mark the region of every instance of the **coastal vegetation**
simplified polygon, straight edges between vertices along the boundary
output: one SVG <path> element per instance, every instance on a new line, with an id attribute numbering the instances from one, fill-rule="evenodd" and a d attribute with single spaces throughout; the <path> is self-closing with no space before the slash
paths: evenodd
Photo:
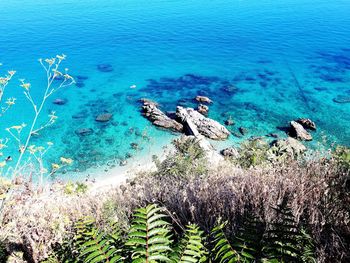
<path id="1" fill-rule="evenodd" d="M 139 174 L 120 185 L 104 191 L 90 191 L 81 185 L 53 185 L 51 193 L 44 196 L 34 195 L 27 190 L 27 194 L 14 197 L 17 202 L 6 207 L 5 218 L 2 228 L 2 248 L 9 253 L 10 258 L 22 257 L 29 262 L 249 262 L 346 262 L 349 258 L 349 166 L 349 149 L 343 147 L 335 149 L 328 158 L 289 159 L 273 163 L 264 161 L 247 166 L 247 162 L 240 157 L 234 162 L 230 161 L 214 168 L 207 161 L 195 141 L 187 140 L 180 143 L 175 141 L 176 151 L 162 160 L 156 160 L 157 170 Z M 260 156 L 262 148 L 257 149 L 251 148 L 250 156 L 256 153 Z"/>

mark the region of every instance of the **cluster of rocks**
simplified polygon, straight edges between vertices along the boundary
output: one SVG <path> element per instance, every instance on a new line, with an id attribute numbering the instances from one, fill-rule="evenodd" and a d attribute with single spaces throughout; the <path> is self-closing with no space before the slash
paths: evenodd
<path id="1" fill-rule="evenodd" d="M 299 140 L 311 141 L 313 139 L 312 136 L 307 130 L 316 130 L 316 125 L 312 120 L 304 118 L 301 118 L 294 121 L 291 121 L 290 124 L 289 135 Z"/>
<path id="2" fill-rule="evenodd" d="M 216 121 L 205 116 L 198 111 L 192 108 L 185 108 L 181 106 L 177 106 L 176 112 L 171 114 L 167 114 L 161 111 L 156 103 L 147 99 L 140 99 L 143 104 L 142 108 L 144 116 L 151 121 L 155 125 L 167 129 L 178 132 L 182 132 L 186 134 L 186 135 L 197 136 L 200 134 L 208 138 L 215 140 L 222 140 L 227 139 L 230 133 L 225 127 Z M 198 102 L 209 103 L 213 102 L 208 98 L 203 96 L 197 96 L 196 99 Z"/>
<path id="3" fill-rule="evenodd" d="M 141 102 L 143 102 L 143 106 L 142 107 L 143 111 L 143 115 L 153 123 L 154 125 L 177 132 L 182 132 L 183 130 L 183 125 L 175 120 L 169 117 L 163 112 L 159 109 L 157 103 L 147 99 L 141 99 Z"/>
<path id="4" fill-rule="evenodd" d="M 317 127 L 315 123 L 311 120 L 306 118 L 300 118 L 290 122 L 290 126 L 287 138 L 279 139 L 277 134 L 270 134 L 266 136 L 268 137 L 277 138 L 271 142 L 268 152 L 270 159 L 275 159 L 284 156 L 295 158 L 299 156 L 308 149 L 300 142 L 303 141 L 312 141 L 312 136 L 307 130 L 315 131 Z M 239 151 L 234 147 L 229 147 L 224 149 L 220 152 L 224 157 L 233 158 L 239 158 Z M 240 128 L 240 132 L 243 133 Z"/>

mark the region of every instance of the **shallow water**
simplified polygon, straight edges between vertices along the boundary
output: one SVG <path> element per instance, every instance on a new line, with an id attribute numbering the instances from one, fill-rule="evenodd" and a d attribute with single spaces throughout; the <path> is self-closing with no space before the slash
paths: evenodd
<path id="1" fill-rule="evenodd" d="M 141 1 L 137 0 L 93 0 L 85 1 L 9 0 L 1 4 L 0 15 L 0 62 L 4 63 L 0 70 L 17 69 L 16 78 L 25 78 L 31 82 L 34 96 L 40 96 L 45 84 L 45 76 L 36 59 L 62 53 L 68 56 L 64 66 L 69 68 L 72 75 L 87 76 L 78 86 L 73 86 L 61 91 L 50 99 L 44 111 L 43 121 L 47 112 L 55 110 L 59 117 L 58 122 L 33 140 L 33 144 L 40 145 L 48 141 L 54 142 L 54 149 L 47 154 L 48 162 L 55 162 L 61 156 L 74 158 L 75 164 L 70 168 L 82 171 L 92 166 L 119 165 L 120 160 L 133 156 L 139 156 L 152 153 L 154 148 L 169 142 L 175 135 L 152 127 L 140 114 L 139 98 L 147 97 L 158 101 L 164 110 L 173 111 L 178 104 L 194 106 L 192 99 L 196 94 L 210 95 L 214 102 L 210 109 L 209 116 L 223 123 L 230 115 L 237 125 L 229 128 L 236 134 L 241 125 L 249 130 L 249 134 L 241 138 L 232 135 L 226 144 L 236 144 L 249 137 L 277 133 L 284 136 L 284 129 L 293 118 L 304 117 L 312 118 L 319 126 L 311 145 L 321 144 L 326 147 L 334 142 L 350 146 L 350 103 L 337 103 L 350 97 L 350 6 L 349 1 L 301 0 L 268 1 L 256 0 L 237 1 L 229 0 L 206 0 L 202 1 L 158 0 Z M 3 128 L 24 122 L 34 114 L 15 80 L 8 90 L 8 96 L 18 97 L 17 105 L 1 120 L 1 137 L 8 137 Z M 95 123 L 95 115 L 107 111 L 113 113 L 113 120 L 106 124 Z M 74 131 L 79 128 L 91 128 L 95 133 L 84 137 L 77 136 Z M 112 64 L 113 72 L 102 72 L 97 69 L 97 64 Z M 51 103 L 56 98 L 67 99 L 67 104 L 60 106 Z M 17 151 L 9 146 L 6 154 L 14 156 Z M 140 145 L 140 149 L 135 150 L 130 146 L 134 141 Z"/>

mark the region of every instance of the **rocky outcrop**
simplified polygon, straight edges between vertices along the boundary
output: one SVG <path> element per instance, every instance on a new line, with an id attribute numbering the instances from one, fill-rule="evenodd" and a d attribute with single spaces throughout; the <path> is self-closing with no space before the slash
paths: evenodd
<path id="1" fill-rule="evenodd" d="M 290 123 L 291 127 L 290 130 L 289 135 L 295 138 L 300 140 L 311 141 L 312 139 L 312 137 L 310 133 L 308 133 L 302 125 L 294 121 L 291 121 Z"/>
<path id="2" fill-rule="evenodd" d="M 196 96 L 195 100 L 202 103 L 208 103 L 208 104 L 212 103 L 212 100 L 209 98 L 205 96 L 198 96 L 200 95 Z"/>
<path id="3" fill-rule="evenodd" d="M 230 147 L 226 148 L 220 151 L 221 154 L 225 157 L 237 158 L 239 155 L 239 153 L 237 149 L 233 147 Z"/>
<path id="4" fill-rule="evenodd" d="M 150 101 L 145 101 L 142 108 L 143 110 L 143 115 L 152 122 L 156 126 L 172 130 L 172 131 L 181 132 L 183 131 L 183 125 L 175 120 L 169 117 L 159 109 L 158 108 L 156 104 Z"/>
<path id="5" fill-rule="evenodd" d="M 95 121 L 100 122 L 107 122 L 114 116 L 110 113 L 104 113 L 97 115 L 97 117 L 95 119 Z"/>
<path id="6" fill-rule="evenodd" d="M 300 118 L 295 121 L 302 125 L 305 129 L 316 130 L 316 124 L 311 120 L 307 118 Z"/>
<path id="7" fill-rule="evenodd" d="M 177 109 L 176 114 L 181 123 L 183 123 L 187 130 L 188 134 L 193 134 L 197 132 L 211 139 L 216 140 L 223 140 L 229 137 L 230 132 L 222 125 L 216 121 L 206 117 L 201 114 L 197 111 L 191 108 L 184 108 L 178 105 Z"/>
<path id="8" fill-rule="evenodd" d="M 272 149 L 275 156 L 281 156 L 286 155 L 289 157 L 295 158 L 306 151 L 307 149 L 301 142 L 293 138 L 289 137 L 287 139 L 275 140 L 272 144 Z"/>

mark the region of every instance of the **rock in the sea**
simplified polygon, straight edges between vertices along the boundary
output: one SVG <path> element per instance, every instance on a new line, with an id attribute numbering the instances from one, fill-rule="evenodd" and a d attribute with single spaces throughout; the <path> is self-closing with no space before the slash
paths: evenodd
<path id="1" fill-rule="evenodd" d="M 53 104 L 60 105 L 64 105 L 68 102 L 67 101 L 66 99 L 62 99 L 58 98 L 54 100 L 53 103 Z"/>
<path id="2" fill-rule="evenodd" d="M 224 140 L 229 136 L 230 132 L 222 125 L 216 121 L 206 117 L 201 114 L 197 111 L 192 108 L 184 108 L 178 105 L 176 115 L 187 128 L 190 135 L 196 135 L 197 132 L 211 139 L 216 140 Z"/>
<path id="3" fill-rule="evenodd" d="M 333 101 L 340 104 L 349 103 L 350 103 L 350 96 L 348 96 L 338 95 L 337 97 L 333 98 Z"/>
<path id="4" fill-rule="evenodd" d="M 229 147 L 227 148 L 226 148 L 220 151 L 222 152 L 220 152 L 223 156 L 227 157 L 231 157 L 236 158 L 240 155 L 239 154 L 237 149 L 233 147 Z"/>
<path id="5" fill-rule="evenodd" d="M 79 88 L 81 88 L 85 86 L 85 83 L 82 81 L 78 81 L 74 84 Z"/>
<path id="6" fill-rule="evenodd" d="M 79 81 L 83 81 L 88 79 L 88 76 L 78 75 L 74 78 L 77 79 Z"/>
<path id="7" fill-rule="evenodd" d="M 160 105 L 156 102 L 146 98 L 142 98 L 139 100 L 142 104 L 143 102 L 143 105 L 147 105 L 152 104 L 156 106 L 157 107 Z"/>
<path id="8" fill-rule="evenodd" d="M 112 72 L 113 70 L 113 69 L 112 65 L 108 64 L 98 64 L 97 67 L 98 70 L 102 72 Z"/>
<path id="9" fill-rule="evenodd" d="M 307 149 L 301 142 L 293 138 L 289 137 L 286 139 L 276 140 L 271 144 L 272 146 L 273 151 L 274 155 L 279 156 L 286 155 L 294 158 L 305 152 Z"/>
<path id="10" fill-rule="evenodd" d="M 316 130 L 316 124 L 311 120 L 307 118 L 300 118 L 295 121 L 302 125 L 305 129 Z"/>
<path id="11" fill-rule="evenodd" d="M 138 150 L 139 148 L 139 147 L 138 143 L 132 142 L 130 145 L 133 150 Z"/>
<path id="12" fill-rule="evenodd" d="M 205 105 L 201 104 L 200 103 L 197 109 L 198 112 L 204 115 L 207 115 L 209 110 L 209 107 Z"/>
<path id="13" fill-rule="evenodd" d="M 72 115 L 72 118 L 75 119 L 83 119 L 88 117 L 88 115 L 86 111 L 83 111 Z"/>
<path id="14" fill-rule="evenodd" d="M 121 166 L 126 166 L 127 164 L 127 160 L 121 160 L 119 164 Z"/>
<path id="15" fill-rule="evenodd" d="M 274 133 L 270 133 L 266 135 L 268 137 L 277 138 L 280 136 L 278 134 Z"/>
<path id="16" fill-rule="evenodd" d="M 114 116 L 110 113 L 102 113 L 98 115 L 97 116 L 95 119 L 95 121 L 100 122 L 107 122 Z"/>
<path id="17" fill-rule="evenodd" d="M 75 130 L 75 133 L 80 136 L 85 136 L 93 134 L 93 130 L 90 128 L 82 128 Z"/>
<path id="18" fill-rule="evenodd" d="M 231 117 L 230 117 L 225 121 L 225 125 L 227 126 L 231 126 L 235 124 L 235 123 Z"/>
<path id="19" fill-rule="evenodd" d="M 294 137 L 295 138 L 300 140 L 311 141 L 312 139 L 312 138 L 311 134 L 308 133 L 302 125 L 294 121 L 291 121 L 290 124 L 291 125 L 290 132 L 290 136 Z"/>
<path id="20" fill-rule="evenodd" d="M 147 101 L 145 101 L 142 107 L 143 111 L 143 115 L 152 122 L 156 126 L 172 130 L 172 131 L 181 132 L 183 131 L 183 125 L 175 120 L 170 118 L 158 108 L 156 104 L 152 102 Z"/>
<path id="21" fill-rule="evenodd" d="M 208 104 L 212 103 L 212 100 L 205 96 L 198 96 L 200 95 L 196 96 L 195 100 L 202 103 L 208 103 Z"/>
<path id="22" fill-rule="evenodd" d="M 243 127 L 239 127 L 239 131 L 243 136 L 247 134 L 248 132 L 248 130 L 247 129 Z"/>

